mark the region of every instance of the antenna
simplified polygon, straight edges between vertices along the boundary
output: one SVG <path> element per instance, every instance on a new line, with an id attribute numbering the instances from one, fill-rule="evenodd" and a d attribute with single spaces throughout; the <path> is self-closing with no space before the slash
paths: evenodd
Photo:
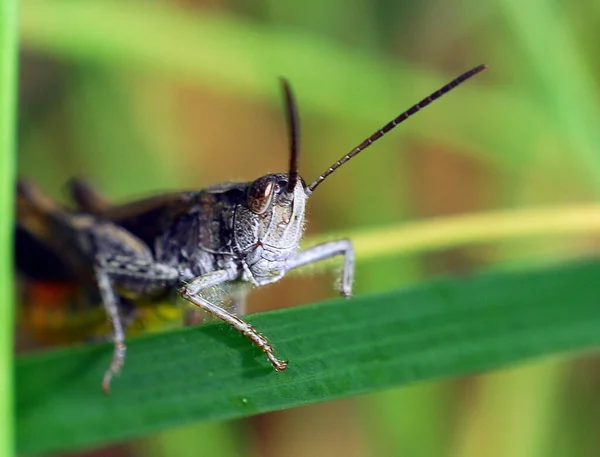
<path id="1" fill-rule="evenodd" d="M 452 81 L 419 102 L 374 133 L 336 162 L 323 173 L 311 184 L 306 189 L 306 194 L 310 195 L 315 189 L 321 183 L 338 168 L 386 134 L 399 124 L 423 108 L 486 68 L 486 65 L 480 65 L 462 74 Z"/>
<path id="2" fill-rule="evenodd" d="M 280 82 L 284 93 L 285 108 L 288 131 L 290 157 L 288 183 L 286 191 L 288 194 L 293 192 L 298 179 L 298 136 L 299 124 L 296 106 L 291 88 L 289 82 L 284 78 L 280 78 Z"/>

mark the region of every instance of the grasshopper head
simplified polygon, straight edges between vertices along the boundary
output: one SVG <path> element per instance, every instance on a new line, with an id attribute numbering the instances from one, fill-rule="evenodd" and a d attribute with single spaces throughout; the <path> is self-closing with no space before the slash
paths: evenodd
<path id="1" fill-rule="evenodd" d="M 302 236 L 304 225 L 305 208 L 307 197 L 305 190 L 306 185 L 302 179 L 296 179 L 290 190 L 289 174 L 279 173 L 264 176 L 254 181 L 248 188 L 246 203 L 248 208 L 257 222 L 258 240 L 265 246 L 280 250 L 296 249 Z"/>
<path id="2" fill-rule="evenodd" d="M 245 262 L 251 272 L 254 279 L 259 281 L 279 276 L 286 271 L 286 260 L 295 254 L 303 234 L 305 223 L 305 209 L 307 197 L 305 182 L 299 177 L 294 181 L 294 186 L 290 189 L 289 175 L 284 173 L 276 173 L 261 177 L 248 185 L 245 202 L 236 209 L 235 222 L 235 234 L 236 244 L 244 255 Z"/>

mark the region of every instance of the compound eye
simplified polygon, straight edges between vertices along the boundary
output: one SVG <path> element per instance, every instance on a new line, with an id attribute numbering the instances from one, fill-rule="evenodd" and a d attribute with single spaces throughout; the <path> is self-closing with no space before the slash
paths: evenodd
<path id="1" fill-rule="evenodd" d="M 261 178 L 253 183 L 249 189 L 248 198 L 248 206 L 251 211 L 256 214 L 262 214 L 270 207 L 276 186 L 273 181 L 269 179 L 263 179 Z"/>

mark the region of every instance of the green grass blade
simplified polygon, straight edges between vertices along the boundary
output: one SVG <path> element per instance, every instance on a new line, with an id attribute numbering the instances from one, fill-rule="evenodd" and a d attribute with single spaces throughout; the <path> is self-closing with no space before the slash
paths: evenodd
<path id="1" fill-rule="evenodd" d="M 526 75 L 531 74 L 530 91 L 536 91 L 542 106 L 546 105 L 552 124 L 561 131 L 566 146 L 579 156 L 580 162 L 594 184 L 597 193 L 600 189 L 600 157 L 598 153 L 600 146 L 600 135 L 597 127 L 600 111 L 598 107 L 597 84 L 590 58 L 577 45 L 575 30 L 569 26 L 566 7 L 558 3 L 536 0 L 529 1 L 525 7 L 519 0 L 503 0 L 497 3 L 504 12 L 508 22 L 527 56 L 532 69 L 531 73 L 524 71 Z M 548 48 L 553 50 L 552 58 L 547 58 L 545 52 Z M 532 23 L 531 17 L 537 18 Z"/>
<path id="2" fill-rule="evenodd" d="M 219 323 L 131 340 L 124 374 L 114 382 L 111 396 L 102 395 L 100 378 L 111 356 L 111 345 L 91 345 L 19 358 L 17 365 L 17 398 L 18 450 L 26 454 L 79 448 L 126 438 L 195 421 L 234 418 L 374 391 L 421 380 L 436 379 L 487 370 L 539 356 L 587 348 L 600 344 L 597 280 L 600 275 L 600 262 L 572 264 L 523 273 L 488 274 L 469 278 L 439 280 L 402 291 L 327 302 L 252 316 L 248 319 L 271 339 L 279 355 L 291 361 L 287 372 L 275 373 L 259 351 L 240 335 Z"/>
<path id="3" fill-rule="evenodd" d="M 387 258 L 397 258 L 401 255 L 439 251 L 453 248 L 537 238 L 594 235 L 600 231 L 600 206 L 595 204 L 575 204 L 562 206 L 534 207 L 447 216 L 414 221 L 341 233 L 310 237 L 303 243 L 303 247 L 309 247 L 332 239 L 347 238 L 351 239 L 358 259 L 362 262 L 369 260 L 381 260 Z M 327 261 L 305 267 L 314 271 L 328 267 Z"/>
<path id="4" fill-rule="evenodd" d="M 0 4 L 0 187 L 0 331 L 0 421 L 0 455 L 10 457 L 14 451 L 13 374 L 12 364 L 13 342 L 13 305 L 12 248 L 13 216 L 14 206 L 13 201 L 15 170 L 16 104 L 17 90 L 17 0 L 3 0 Z"/>

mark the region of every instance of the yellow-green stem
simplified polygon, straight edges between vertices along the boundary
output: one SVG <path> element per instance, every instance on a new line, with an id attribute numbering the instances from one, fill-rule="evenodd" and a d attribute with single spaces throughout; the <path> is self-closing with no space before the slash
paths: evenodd
<path id="1" fill-rule="evenodd" d="M 591 235 L 600 233 L 600 205 L 592 204 L 573 205 L 542 208 L 529 208 L 436 218 L 379 228 L 342 233 L 338 236 L 330 234 L 320 237 L 312 237 L 305 242 L 307 246 L 338 237 L 350 238 L 353 242 L 357 257 L 362 260 L 416 252 L 428 252 L 436 250 L 532 237 L 575 235 Z"/>
<path id="2" fill-rule="evenodd" d="M 0 455 L 9 457 L 14 454 L 13 384 L 12 354 L 13 340 L 13 332 L 12 254 L 13 208 L 16 112 L 17 38 L 17 0 L 1 0 L 0 5 L 0 215 L 0 363 L 0 424 Z"/>

